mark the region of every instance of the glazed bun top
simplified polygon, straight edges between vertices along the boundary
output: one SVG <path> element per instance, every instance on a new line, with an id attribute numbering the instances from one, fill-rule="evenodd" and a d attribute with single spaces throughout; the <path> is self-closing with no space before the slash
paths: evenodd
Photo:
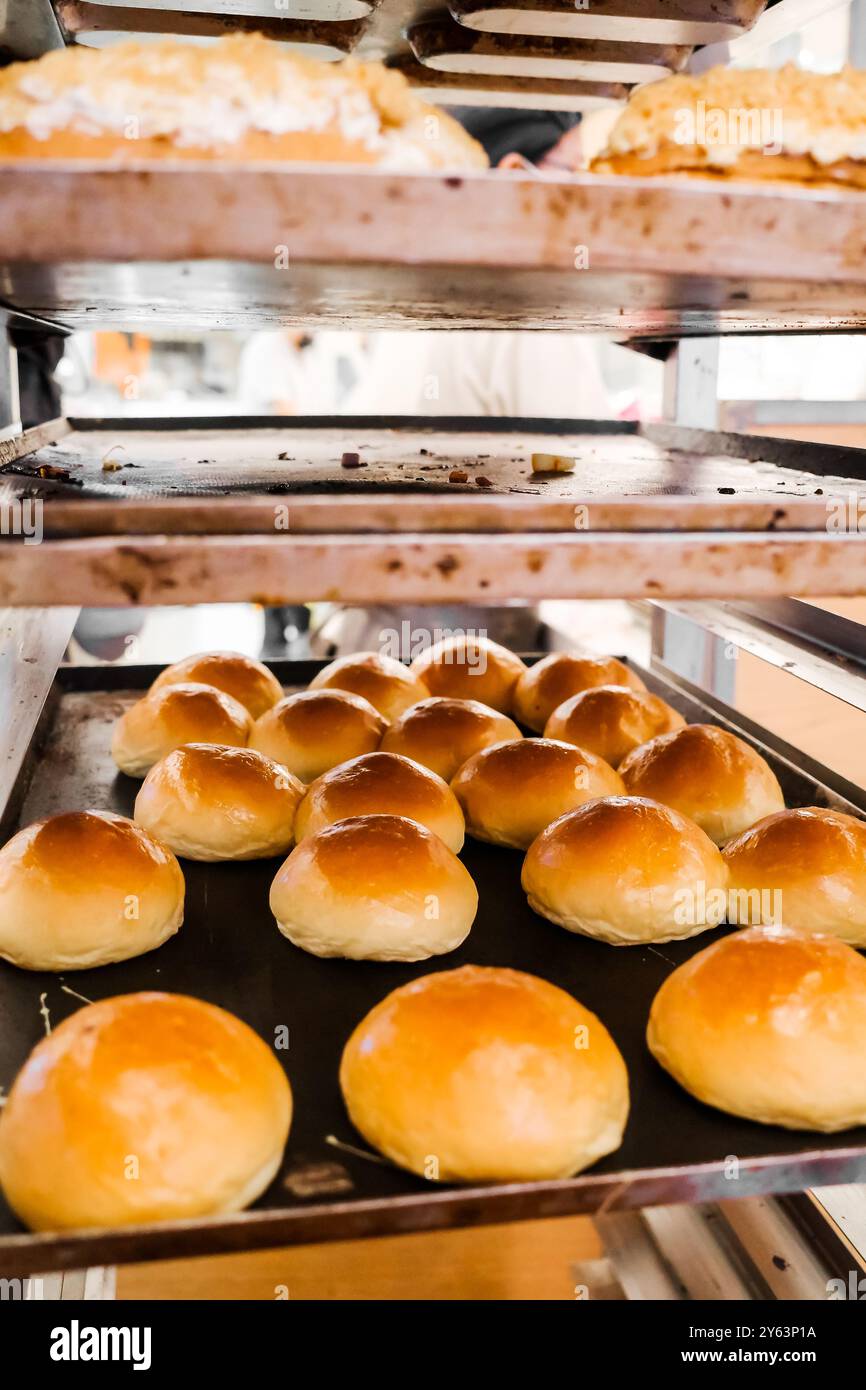
<path id="1" fill-rule="evenodd" d="M 515 686 L 513 712 L 520 723 L 540 733 L 555 709 L 572 696 L 595 686 L 608 685 L 626 686 L 636 690 L 645 690 L 644 683 L 629 667 L 614 657 L 581 657 L 562 652 L 553 652 L 527 669 Z"/>
<path id="2" fill-rule="evenodd" d="M 659 697 L 647 691 L 638 691 L 624 686 L 604 685 L 588 689 L 571 697 L 553 711 L 543 732 L 546 738 L 561 740 L 595 753 L 617 768 L 629 752 L 658 735 L 683 726 L 686 722 L 680 714 Z"/>
<path id="3" fill-rule="evenodd" d="M 369 651 L 338 658 L 322 669 L 310 683 L 310 690 L 327 688 L 343 690 L 362 696 L 390 723 L 413 704 L 430 696 L 427 687 L 400 662 L 379 652 Z"/>
<path id="4" fill-rule="evenodd" d="M 264 713 L 256 722 L 250 736 L 250 746 L 279 761 L 307 784 L 340 763 L 377 749 L 388 724 L 368 700 L 347 691 L 325 688 L 293 693 Z"/>
<path id="5" fill-rule="evenodd" d="M 212 686 L 231 696 L 246 708 L 254 720 L 282 698 L 283 692 L 279 680 L 260 662 L 241 653 L 218 651 L 192 655 L 165 668 L 152 684 L 151 690 L 158 690 L 170 685 L 192 682 Z"/>
<path id="6" fill-rule="evenodd" d="M 521 739 L 520 730 L 510 718 L 474 700 L 431 697 L 412 706 L 393 723 L 382 738 L 381 750 L 403 754 L 427 767 L 449 782 L 465 761 L 481 749 L 496 743 Z"/>
<path id="7" fill-rule="evenodd" d="M 480 635 L 458 634 L 434 643 L 411 663 L 410 670 L 423 681 L 433 695 L 469 701 L 477 701 L 501 713 L 510 713 L 514 686 L 526 668 L 520 658 L 502 646 Z"/>
<path id="8" fill-rule="evenodd" d="M 784 798 L 774 773 L 762 756 L 737 736 L 715 725 L 695 724 L 661 735 L 631 752 L 619 767 L 628 794 L 653 798 L 691 817 L 719 845 L 770 813 L 784 809 Z"/>

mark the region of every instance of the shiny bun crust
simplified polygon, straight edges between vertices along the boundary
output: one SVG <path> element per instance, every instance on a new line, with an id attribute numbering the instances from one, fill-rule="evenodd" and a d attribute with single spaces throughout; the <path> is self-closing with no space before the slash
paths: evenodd
<path id="1" fill-rule="evenodd" d="M 628 1111 L 628 1077 L 623 1059 L 603 1024 L 567 993 L 542 979 L 510 969 L 470 967 L 425 975 L 393 991 L 361 1021 L 345 1047 L 340 1068 L 341 1087 L 350 1118 L 367 1141 L 400 1166 L 428 1178 L 448 1182 L 514 1182 L 568 1178 L 620 1146 Z"/>
<path id="2" fill-rule="evenodd" d="M 571 743 L 595 753 L 617 768 L 629 752 L 659 735 L 684 726 L 685 721 L 680 714 L 659 697 L 647 691 L 634 690 L 624 686 L 604 685 L 585 690 L 571 697 L 553 711 L 545 726 L 544 737 Z"/>
<path id="3" fill-rule="evenodd" d="M 82 811 L 62 814 L 34 823 L 19 832 L 0 850 L 0 956 L 24 970 L 63 971 L 88 968 L 131 958 L 156 948 L 177 931 L 183 920 L 185 879 L 173 854 L 134 822 L 109 811 Z"/>
<path id="4" fill-rule="evenodd" d="M 390 723 L 408 708 L 429 695 L 427 687 L 400 662 L 388 656 L 375 652 L 363 652 L 336 659 L 318 673 L 310 684 L 310 690 L 326 688 L 345 690 L 363 697 Z"/>
<path id="5" fill-rule="evenodd" d="M 735 735 L 714 725 L 694 724 L 660 736 L 633 751 L 622 762 L 619 769 L 628 794 L 653 798 L 690 817 L 719 845 L 767 815 L 784 808 L 784 798 L 777 779 L 764 758 Z"/>
<path id="6" fill-rule="evenodd" d="M 644 682 L 623 663 L 614 657 L 579 657 L 563 652 L 554 652 L 525 670 L 515 686 L 512 712 L 520 723 L 537 732 L 542 732 L 554 710 L 568 699 L 584 690 L 597 686 L 618 685 L 637 690 L 645 690 Z"/>
<path id="7" fill-rule="evenodd" d="M 854 946 L 866 947 L 866 823 L 852 816 L 830 809 L 810 807 L 782 811 L 768 816 L 726 845 L 724 854 L 730 873 L 730 920 L 741 925 L 782 923 L 796 929 L 834 935 Z"/>
<path id="8" fill-rule="evenodd" d="M 377 749 L 388 723 L 366 699 L 345 691 L 326 689 L 318 689 L 295 693 L 283 699 L 256 721 L 250 736 L 250 746 L 282 763 L 304 783 L 308 783 L 340 763 Z"/>
<path id="9" fill-rule="evenodd" d="M 477 701 L 501 713 L 510 713 L 514 686 L 526 669 L 520 658 L 502 646 L 482 636 L 461 634 L 436 642 L 411 662 L 410 670 L 427 686 L 432 695 L 471 701 Z"/>
<path id="10" fill-rule="evenodd" d="M 478 894 L 469 872 L 439 837 L 417 822 L 395 815 L 368 815 L 337 822 L 308 837 L 290 854 L 272 883 L 269 903 L 281 932 L 296 945 L 317 956 L 390 961 L 416 961 L 454 950 L 467 937 L 478 908 Z"/>
<path id="11" fill-rule="evenodd" d="M 527 848 L 546 826 L 565 813 L 594 798 L 622 794 L 623 784 L 617 772 L 595 755 L 567 744 L 543 739 L 525 739 L 486 748 L 468 760 L 450 783 L 464 814 L 468 833 L 474 838 L 521 849 Z"/>
<path id="12" fill-rule="evenodd" d="M 647 1035 L 648 1046 L 661 1065 L 688 1091 L 702 1101 L 728 1113 L 787 1128 L 830 1132 L 866 1124 L 866 960 L 849 946 L 833 937 L 803 935 L 783 927 L 754 927 L 734 933 L 708 946 L 670 974 L 653 1000 Z"/>
<path id="13" fill-rule="evenodd" d="M 245 1023 L 219 1008 L 193 998 L 159 993 L 142 993 L 110 998 L 77 1010 L 36 1046 L 16 1079 L 0 1117 L 0 1183 L 11 1207 L 25 1225 L 34 1231 L 123 1226 L 231 1213 L 249 1205 L 267 1188 L 279 1168 L 291 1121 L 292 1099 L 288 1082 L 272 1051 Z"/>
<path id="14" fill-rule="evenodd" d="M 152 766 L 174 749 L 186 743 L 203 742 L 243 747 L 247 744 L 252 722 L 248 711 L 234 698 L 211 686 L 191 682 L 172 685 L 151 691 L 126 710 L 114 726 L 111 749 L 114 760 L 120 770 L 130 776 L 142 778 Z"/>
<path id="15" fill-rule="evenodd" d="M 231 696 L 245 707 L 254 721 L 283 697 L 282 687 L 274 675 L 259 661 L 238 653 L 220 651 L 192 655 L 166 668 L 153 682 L 151 689 L 156 690 L 180 683 L 193 682 L 212 686 Z"/>
<path id="16" fill-rule="evenodd" d="M 473 754 L 497 742 L 512 741 L 522 738 L 520 730 L 510 718 L 474 700 L 434 697 L 419 702 L 406 711 L 386 732 L 381 743 L 382 750 L 402 754 L 427 767 L 449 782 L 459 769 Z"/>
<path id="17" fill-rule="evenodd" d="M 456 854 L 462 848 L 465 830 L 462 812 L 452 792 L 443 780 L 419 764 L 398 754 L 375 752 L 337 766 L 312 783 L 302 801 L 296 818 L 295 833 L 297 842 L 331 824 L 353 817 L 380 814 L 402 816 L 417 821 L 435 834 Z"/>
<path id="18" fill-rule="evenodd" d="M 205 861 L 246 860 L 284 854 L 292 844 L 295 815 L 304 792 L 303 784 L 284 767 L 255 750 L 204 744 L 189 744 L 173 751 L 150 770 L 135 800 L 135 820 L 184 858 Z"/>
<path id="19" fill-rule="evenodd" d="M 568 930 L 619 945 L 676 940 L 690 937 L 724 921 L 727 905 L 727 868 L 719 850 L 699 827 L 672 809 L 642 798 L 612 797 L 587 803 L 548 826 L 531 845 L 523 865 L 521 882 L 533 910 Z"/>

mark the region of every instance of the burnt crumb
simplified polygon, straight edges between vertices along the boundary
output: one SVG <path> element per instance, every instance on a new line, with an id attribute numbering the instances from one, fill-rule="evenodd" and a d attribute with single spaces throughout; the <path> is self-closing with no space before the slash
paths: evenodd
<path id="1" fill-rule="evenodd" d="M 282 452 L 278 454 L 278 461 L 294 461 L 294 459 L 286 452 Z"/>
<path id="2" fill-rule="evenodd" d="M 47 464 L 37 467 L 37 476 L 41 479 L 49 480 L 70 481 L 71 477 L 69 470 L 58 466 Z"/>
<path id="3" fill-rule="evenodd" d="M 452 555 L 447 555 L 435 562 L 435 566 L 442 576 L 446 577 L 459 568 L 457 559 Z"/>
<path id="4" fill-rule="evenodd" d="M 772 1258 L 772 1262 L 775 1267 L 781 1271 L 786 1271 L 789 1267 L 789 1262 L 783 1257 L 775 1254 Z"/>
<path id="5" fill-rule="evenodd" d="M 290 485 L 281 483 L 268 486 L 264 491 L 268 494 L 288 494 L 291 490 Z"/>
<path id="6" fill-rule="evenodd" d="M 213 464 L 214 460 L 205 458 L 206 459 L 199 459 L 197 464 L 202 465 Z"/>
<path id="7" fill-rule="evenodd" d="M 779 521 L 783 520 L 786 516 L 786 511 L 781 508 L 774 509 L 774 511 L 770 520 L 767 524 L 766 529 L 771 530 L 775 529 Z"/>
<path id="8" fill-rule="evenodd" d="M 418 451 L 421 456 L 427 457 L 431 455 L 431 451 L 423 447 Z"/>
<path id="9" fill-rule="evenodd" d="M 457 189 L 461 188 L 463 184 L 463 179 L 459 177 L 449 176 L 444 181 L 446 187 Z"/>
<path id="10" fill-rule="evenodd" d="M 734 495 L 735 491 L 734 487 L 723 486 L 717 487 L 717 492 L 721 494 Z"/>
<path id="11" fill-rule="evenodd" d="M 387 572 L 395 572 L 403 568 L 403 562 L 398 559 L 391 559 L 386 566 Z"/>
<path id="12" fill-rule="evenodd" d="M 451 483 L 457 483 L 459 484 L 468 482 L 468 475 L 464 470 L 454 469 L 449 475 L 448 481 Z"/>
<path id="13" fill-rule="evenodd" d="M 479 476 L 475 478 L 475 484 L 480 488 L 486 489 L 494 487 L 492 481 L 484 476 Z"/>
<path id="14" fill-rule="evenodd" d="M 343 452 L 341 459 L 341 467 L 345 469 L 356 469 L 369 466 L 367 461 L 361 461 L 357 452 Z"/>
<path id="15" fill-rule="evenodd" d="M 817 488 L 813 491 L 815 495 L 823 495 L 824 492 L 823 488 Z"/>

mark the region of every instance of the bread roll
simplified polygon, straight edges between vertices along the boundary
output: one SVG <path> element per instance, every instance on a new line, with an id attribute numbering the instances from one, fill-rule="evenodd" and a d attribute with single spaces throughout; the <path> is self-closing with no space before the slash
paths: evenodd
<path id="1" fill-rule="evenodd" d="M 763 819 L 726 845 L 724 854 L 730 873 L 729 920 L 740 925 L 782 923 L 804 931 L 832 934 L 855 946 L 866 947 L 866 823 L 855 817 L 826 808 L 810 807 L 778 812 Z"/>
<path id="2" fill-rule="evenodd" d="M 619 945 L 676 940 L 692 936 L 725 920 L 727 869 L 721 853 L 705 833 L 685 816 L 650 800 L 620 796 L 591 801 L 550 824 L 531 845 L 524 862 L 521 881 L 533 910 L 568 930 Z"/>
<path id="3" fill-rule="evenodd" d="M 774 773 L 762 756 L 734 734 L 714 725 L 695 724 L 661 735 L 631 752 L 622 762 L 619 769 L 628 794 L 653 798 L 691 817 L 719 846 L 769 813 L 785 808 L 783 796 Z"/>
<path id="4" fill-rule="evenodd" d="M 866 1123 L 866 961 L 846 944 L 833 937 L 803 935 L 785 927 L 752 927 L 717 940 L 672 972 L 657 993 L 651 1008 L 647 1040 L 654 1057 L 687 1091 L 711 1106 L 745 1118 L 789 1128 L 831 1132 Z"/>
<path id="5" fill-rule="evenodd" d="M 618 685 L 637 690 L 645 690 L 643 680 L 615 657 L 580 657 L 562 652 L 554 652 L 529 667 L 519 679 L 514 690 L 513 713 L 520 723 L 537 732 L 542 732 L 554 710 L 573 695 L 597 686 Z"/>
<path id="6" fill-rule="evenodd" d="M 296 945 L 317 956 L 390 961 L 416 961 L 455 950 L 467 936 L 477 911 L 478 894 L 469 872 L 439 837 L 417 822 L 397 815 L 366 815 L 337 822 L 306 838 L 294 849 L 273 880 L 269 902 L 281 933 Z"/>
<path id="7" fill-rule="evenodd" d="M 0 1184 L 12 1209 L 24 1224 L 35 1231 L 125 1226 L 230 1213 L 249 1205 L 265 1190 L 278 1170 L 291 1123 L 292 1099 L 288 1080 L 271 1050 L 247 1025 L 224 1010 L 190 997 L 159 993 L 140 993 L 110 998 L 77 1010 L 35 1047 L 15 1081 L 0 1117 Z"/>
<path id="8" fill-rule="evenodd" d="M 488 162 L 481 146 L 450 116 L 423 101 L 400 74 L 377 63 L 314 61 L 260 35 L 232 34 L 204 48 L 168 38 L 151 43 L 129 42 L 100 49 L 73 45 L 28 62 L 11 64 L 0 75 L 0 159 L 60 158 L 109 160 L 115 163 L 152 159 L 333 162 L 358 163 L 410 171 L 486 168 Z"/>
<path id="9" fill-rule="evenodd" d="M 625 686 L 603 685 L 583 691 L 571 697 L 556 708 L 546 722 L 544 737 L 571 743 L 603 758 L 612 766 L 617 767 L 629 752 L 658 735 L 683 726 L 686 722 L 681 715 L 660 698 L 647 691 L 633 690 Z"/>
<path id="10" fill-rule="evenodd" d="M 259 661 L 239 653 L 219 651 L 192 655 L 165 668 L 152 684 L 151 689 L 156 690 L 172 685 L 191 682 L 212 686 L 231 696 L 246 708 L 254 721 L 283 697 L 282 686 L 268 668 Z"/>
<path id="11" fill-rule="evenodd" d="M 790 62 L 770 69 L 715 66 L 699 74 L 679 74 L 637 87 L 609 134 L 607 146 L 592 163 L 593 172 L 646 176 L 655 175 L 753 181 L 785 181 L 804 186 L 866 187 L 866 164 L 861 134 L 866 116 L 866 74 L 850 65 L 838 73 L 810 72 Z"/>
<path id="12" fill-rule="evenodd" d="M 388 722 L 392 722 L 410 706 L 429 696 L 429 690 L 401 662 L 376 652 L 364 652 L 335 659 L 320 671 L 310 684 L 310 689 L 330 688 L 350 691 L 368 700 Z"/>
<path id="13" fill-rule="evenodd" d="M 0 957 L 28 970 L 61 971 L 89 968 L 134 957 L 156 948 L 177 931 L 183 919 L 185 881 L 174 854 L 129 819 L 107 811 L 89 810 L 59 814 L 22 828 L 0 851 Z"/>
<path id="14" fill-rule="evenodd" d="M 486 748 L 465 762 L 450 784 L 464 813 L 468 833 L 474 838 L 521 849 L 527 848 L 545 827 L 560 816 L 594 798 L 623 794 L 621 777 L 603 760 L 571 745 L 544 739 L 525 739 Z"/>
<path id="15" fill-rule="evenodd" d="M 298 692 L 288 696 L 257 719 L 250 736 L 250 746 L 283 764 L 304 783 L 309 783 L 338 764 L 377 749 L 388 723 L 366 699 L 346 691 L 322 689 Z"/>
<path id="16" fill-rule="evenodd" d="M 395 721 L 386 732 L 381 743 L 382 750 L 402 754 L 427 767 L 449 782 L 466 760 L 476 752 L 495 743 L 523 738 L 520 730 L 510 718 L 474 700 L 433 697 L 416 703 Z"/>
<path id="17" fill-rule="evenodd" d="M 118 768 L 129 776 L 142 778 L 153 765 L 174 749 L 186 743 L 203 742 L 241 747 L 246 746 L 252 726 L 250 714 L 236 699 L 213 687 L 197 683 L 182 683 L 151 691 L 127 709 L 114 726 L 111 751 Z"/>
<path id="18" fill-rule="evenodd" d="M 363 1019 L 348 1041 L 341 1062 L 340 1081 L 349 1116 L 365 1139 L 397 1164 L 427 1178 L 447 1182 L 515 1182 L 567 1178 L 619 1147 L 628 1113 L 628 1080 L 624 1061 L 603 1024 L 572 997 L 547 981 L 514 970 L 468 966 L 458 970 L 429 974 L 394 990 Z"/>
<path id="19" fill-rule="evenodd" d="M 311 784 L 298 809 L 294 833 L 298 842 L 331 824 L 350 818 L 375 814 L 403 816 L 416 821 L 436 834 L 456 854 L 462 849 L 465 828 L 462 812 L 452 792 L 443 780 L 419 764 L 398 754 L 375 752 L 335 767 Z"/>
<path id="20" fill-rule="evenodd" d="M 432 695 L 479 702 L 505 715 L 510 712 L 515 684 L 526 668 L 520 658 L 502 646 L 480 635 L 460 634 L 436 642 L 411 662 L 410 670 L 427 686 Z"/>
<path id="21" fill-rule="evenodd" d="M 150 770 L 135 800 L 135 820 L 184 858 L 205 861 L 247 860 L 284 854 L 293 842 L 294 818 L 304 792 L 303 784 L 282 765 L 254 750 L 203 744 L 189 744 L 173 751 Z"/>

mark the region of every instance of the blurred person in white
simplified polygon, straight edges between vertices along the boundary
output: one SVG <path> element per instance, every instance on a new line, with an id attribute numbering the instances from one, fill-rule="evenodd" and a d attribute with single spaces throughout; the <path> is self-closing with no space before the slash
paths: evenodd
<path id="1" fill-rule="evenodd" d="M 369 362 L 345 402 L 344 413 L 356 415 L 460 416 L 576 419 L 610 417 L 612 407 L 601 375 L 596 344 L 590 337 L 561 332 L 523 331 L 450 330 L 376 333 L 369 338 Z M 422 633 L 431 626 L 451 630 L 473 628 L 517 650 L 536 650 L 545 642 L 545 629 L 535 608 L 516 605 L 498 608 L 384 607 L 338 610 L 329 614 L 319 626 L 312 647 L 317 655 L 381 645 L 381 633 Z M 533 167 L 553 173 L 572 172 L 583 163 L 579 117 L 551 112 L 477 108 L 452 108 L 451 112 L 485 147 L 492 166 L 524 172 Z"/>
<path id="2" fill-rule="evenodd" d="M 346 397 L 364 369 L 363 338 L 357 333 L 324 330 L 312 333 L 287 330 L 269 330 L 252 333 L 244 346 L 240 357 L 238 393 L 244 410 L 248 413 L 310 416 L 334 414 L 343 411 Z"/>

